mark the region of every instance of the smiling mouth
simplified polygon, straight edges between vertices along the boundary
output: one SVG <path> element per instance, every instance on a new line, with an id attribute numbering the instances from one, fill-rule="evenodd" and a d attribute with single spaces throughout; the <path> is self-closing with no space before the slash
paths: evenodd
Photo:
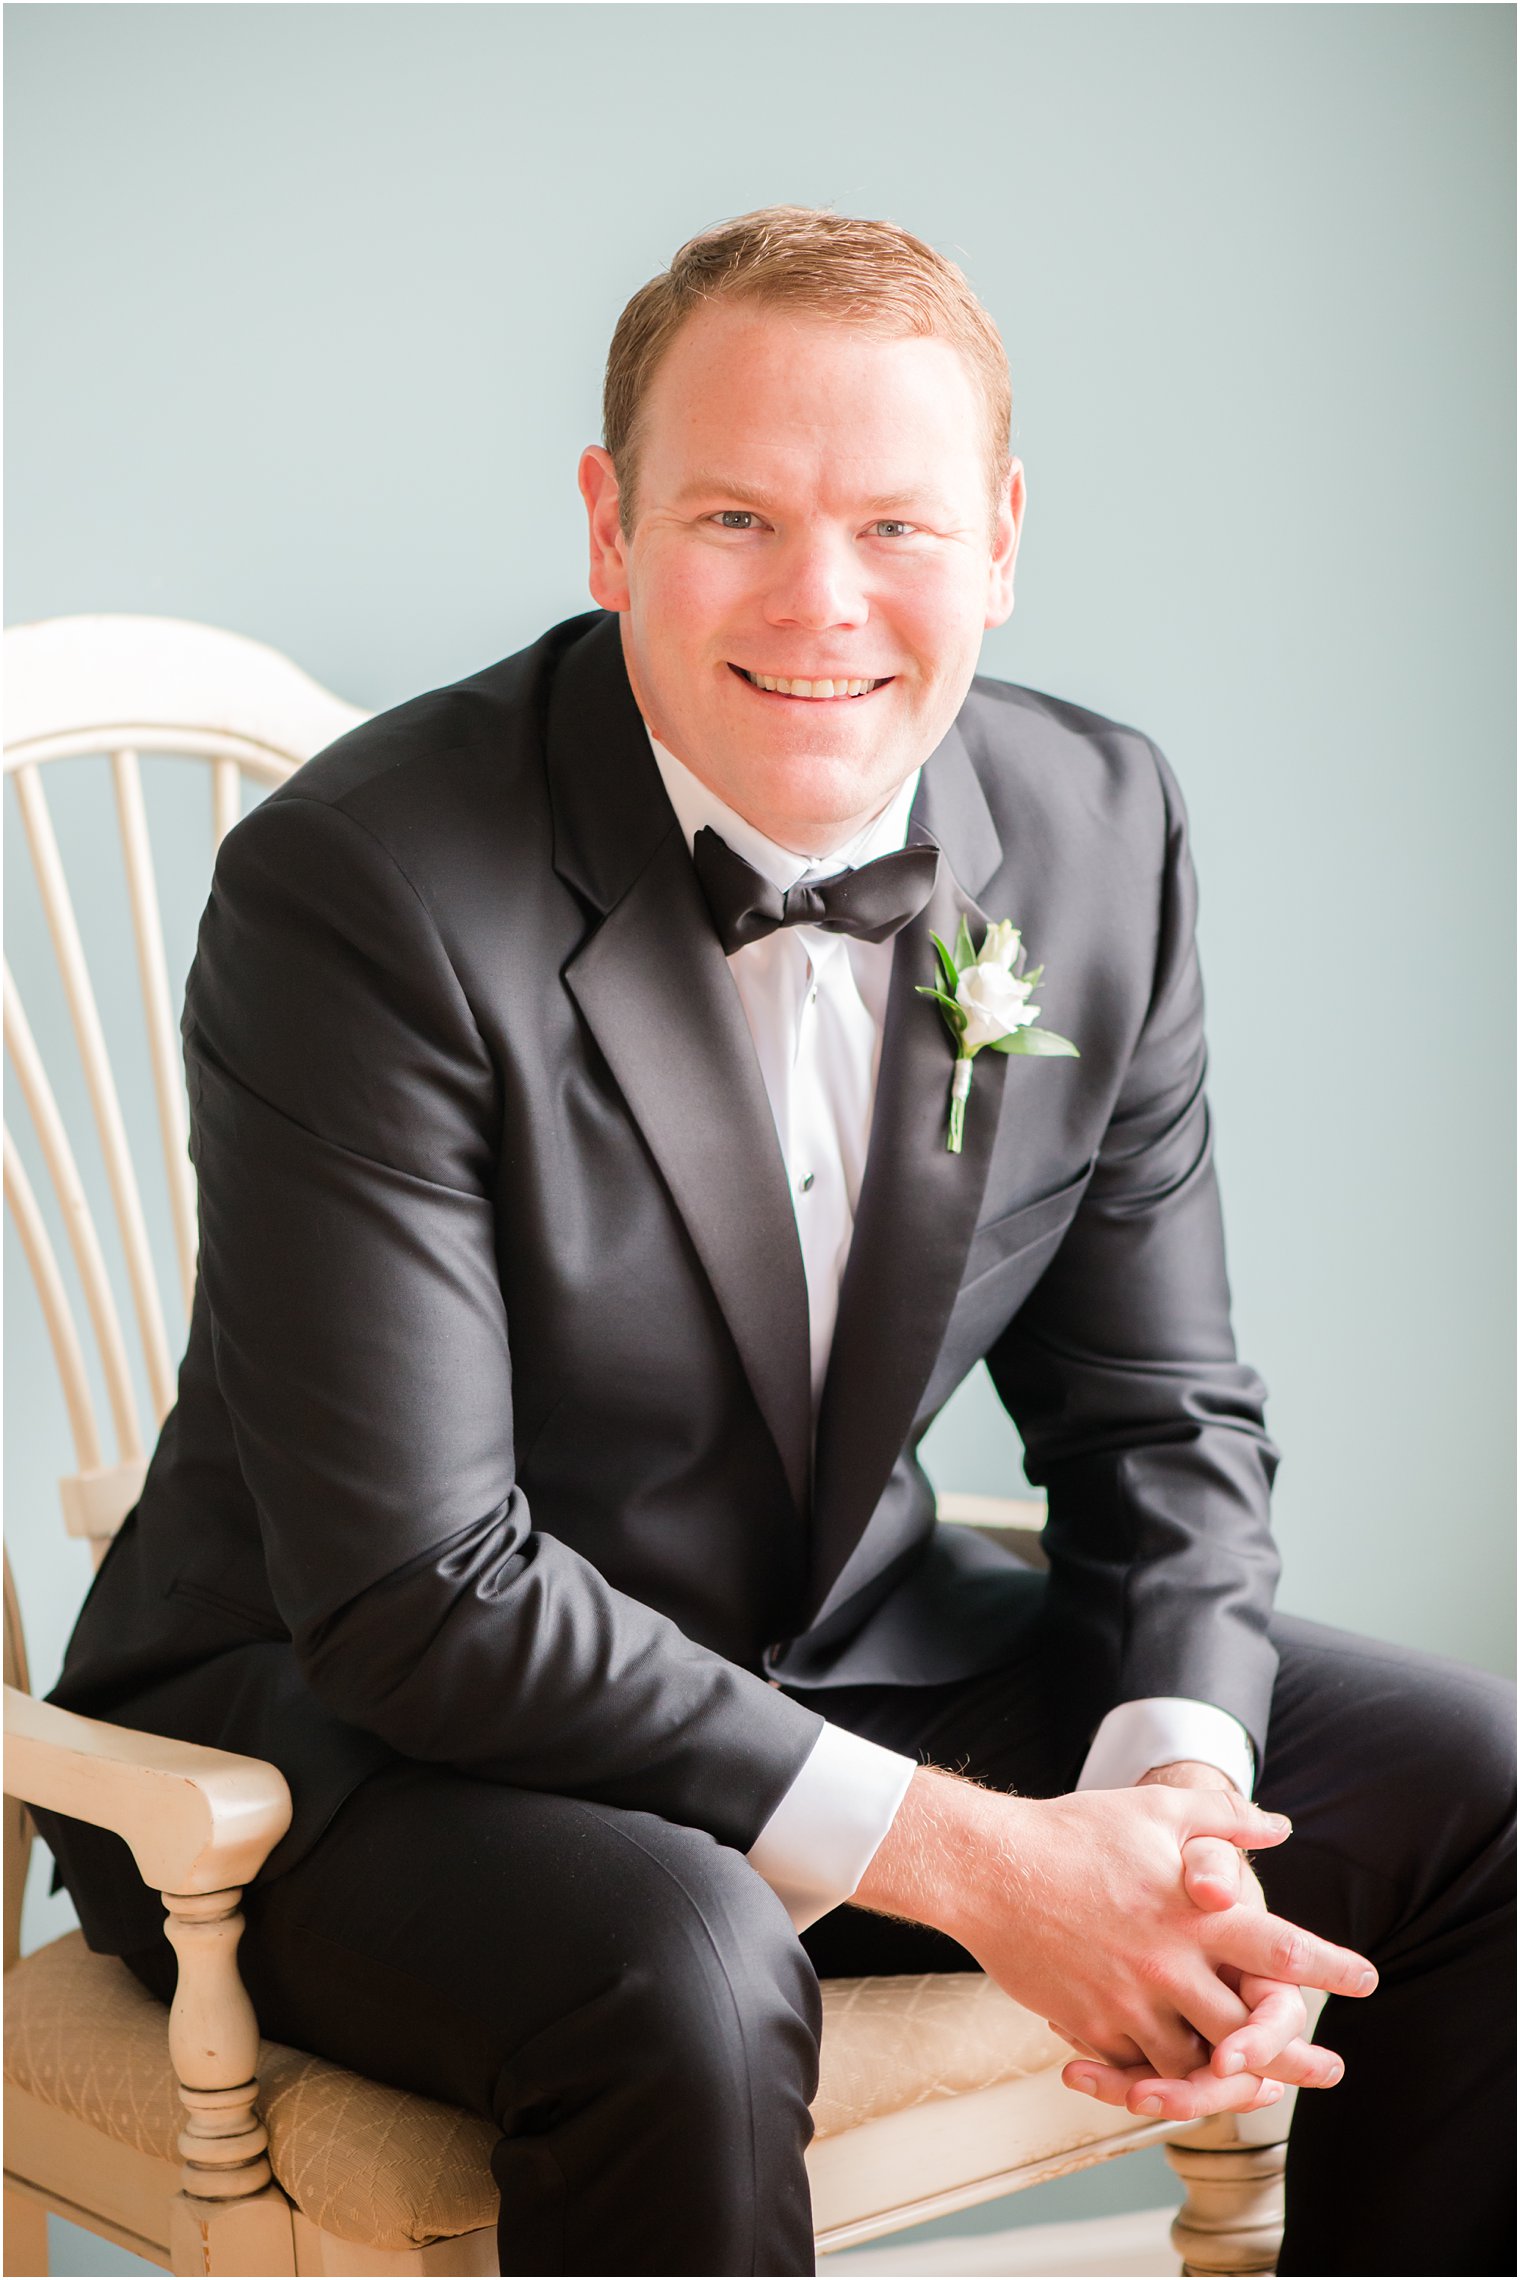
<path id="1" fill-rule="evenodd" d="M 853 699 L 868 696 L 889 683 L 891 676 L 879 679 L 861 678 L 840 678 L 807 680 L 754 673 L 730 663 L 730 670 L 753 687 L 766 693 L 814 701 Z"/>

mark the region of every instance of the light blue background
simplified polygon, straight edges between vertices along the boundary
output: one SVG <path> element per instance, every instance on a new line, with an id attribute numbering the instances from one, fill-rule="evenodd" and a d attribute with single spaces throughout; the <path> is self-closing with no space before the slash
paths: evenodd
<path id="1" fill-rule="evenodd" d="M 1512 11 L 1488 6 L 31 6 L 7 11 L 8 619 L 133 610 L 212 621 L 270 641 L 353 702 L 377 708 L 506 653 L 586 602 L 575 455 L 597 432 L 601 359 L 619 307 L 687 233 L 716 217 L 782 198 L 895 217 L 960 258 L 1005 333 L 1031 499 L 1014 621 L 986 642 L 986 668 L 1137 722 L 1165 745 L 1192 805 L 1217 1121 L 1240 1345 L 1271 1385 L 1286 1606 L 1498 1667 L 1510 1666 L 1512 1470 Z M 14 1244 L 7 1259 L 7 1495 L 40 1684 L 51 1680 L 83 1575 L 81 1553 L 57 1540 L 52 1478 L 70 1462 L 37 1317 Z M 103 962 L 123 905 L 107 796 L 76 763 L 56 795 L 87 931 Z M 941 1485 L 998 1491 L 1017 1479 L 1017 1447 L 984 1382 L 972 1381 L 935 1433 Z M 182 980 L 203 884 L 204 817 L 184 813 L 185 769 L 149 769 L 154 821 L 183 876 L 165 902 L 172 974 Z M 63 1034 L 19 831 L 8 816 L 11 954 L 47 1046 Z M 132 973 L 117 951 L 106 1016 L 130 1036 Z"/>

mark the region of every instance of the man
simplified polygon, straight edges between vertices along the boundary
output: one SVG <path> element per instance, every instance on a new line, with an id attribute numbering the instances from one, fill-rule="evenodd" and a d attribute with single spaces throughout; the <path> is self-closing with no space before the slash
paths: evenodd
<path id="1" fill-rule="evenodd" d="M 982 631 L 1010 611 L 1025 484 L 1010 454 L 1007 363 L 958 271 L 889 226 L 788 209 L 747 217 L 689 244 L 624 312 L 608 368 L 606 443 L 580 467 L 599 613 L 338 743 L 225 844 L 190 983 L 184 1030 L 201 1201 L 201 1278 L 178 1404 L 135 1512 L 99 1577 L 55 1698 L 280 1764 L 295 1798 L 292 1830 L 250 1896 L 243 1962 L 262 2025 L 336 2060 L 491 2113 L 501 2129 L 503 2271 L 804 2273 L 812 2268 L 804 2154 L 823 1972 L 968 1967 L 974 1960 L 1070 2035 L 1068 2080 L 1136 2112 L 1191 2116 L 1344 2086 L 1300 2103 L 1285 2271 L 1500 2271 L 1508 1714 L 1478 1676 L 1272 1615 L 1262 1386 L 1233 1355 L 1207 1113 L 1186 824 L 1174 781 L 1152 746 L 1093 714 L 994 682 L 972 683 Z M 982 1356 L 1048 1489 L 1049 1583 L 976 1538 L 936 1526 L 918 1438 Z M 166 1990 L 153 1900 L 109 1842 L 54 1824 L 90 1939 Z M 924 995 L 965 928 L 1001 978 L 966 1097 L 960 1014 Z M 1300 1984 L 1332 1990 L 1324 2047 L 1307 2043 Z M 1010 923 L 1048 972 L 1019 988 Z"/>

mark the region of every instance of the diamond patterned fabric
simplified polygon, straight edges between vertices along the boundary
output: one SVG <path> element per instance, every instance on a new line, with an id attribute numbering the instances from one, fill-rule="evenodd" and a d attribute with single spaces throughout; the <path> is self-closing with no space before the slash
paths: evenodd
<path id="1" fill-rule="evenodd" d="M 880 2115 L 975 2091 L 1066 2063 L 1072 2047 L 978 1971 L 830 1981 L 823 1983 L 824 2028 L 821 2049 L 820 2086 L 813 2108 L 817 2137 L 829 2137 Z"/>
<path id="2" fill-rule="evenodd" d="M 404 2250 L 495 2223 L 496 2198 L 487 2162 L 496 2131 L 473 2115 L 426 2098 L 388 2088 L 280 2043 L 261 2044 L 260 2097 L 276 2177 L 297 2208 L 327 2232 L 383 2250 Z M 164 2010 L 116 1959 L 92 1954 L 74 1932 L 27 1957 L 5 1975 L 4 2072 L 6 2082 L 142 2153 L 174 2160 L 182 2110 L 168 2058 Z M 819 2137 L 833 2136 L 872 2118 L 1024 2076 L 1065 2061 L 1069 2047 L 978 1973 L 826 1981 L 820 2091 L 813 2107 Z"/>

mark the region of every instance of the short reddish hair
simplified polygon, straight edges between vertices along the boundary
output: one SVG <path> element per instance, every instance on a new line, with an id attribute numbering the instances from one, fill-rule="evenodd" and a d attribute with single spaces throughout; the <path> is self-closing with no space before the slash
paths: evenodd
<path id="1" fill-rule="evenodd" d="M 1002 338 L 959 267 L 913 235 L 889 222 L 842 216 L 823 209 L 775 205 L 714 225 L 683 244 L 665 271 L 644 285 L 624 307 L 610 346 L 604 386 L 604 442 L 618 474 L 622 527 L 630 531 L 634 522 L 640 413 L 655 372 L 683 324 L 702 305 L 724 299 L 804 310 L 891 336 L 939 337 L 961 351 L 982 391 L 990 494 L 995 504 L 1007 480 L 1010 463 L 1011 380 Z"/>

